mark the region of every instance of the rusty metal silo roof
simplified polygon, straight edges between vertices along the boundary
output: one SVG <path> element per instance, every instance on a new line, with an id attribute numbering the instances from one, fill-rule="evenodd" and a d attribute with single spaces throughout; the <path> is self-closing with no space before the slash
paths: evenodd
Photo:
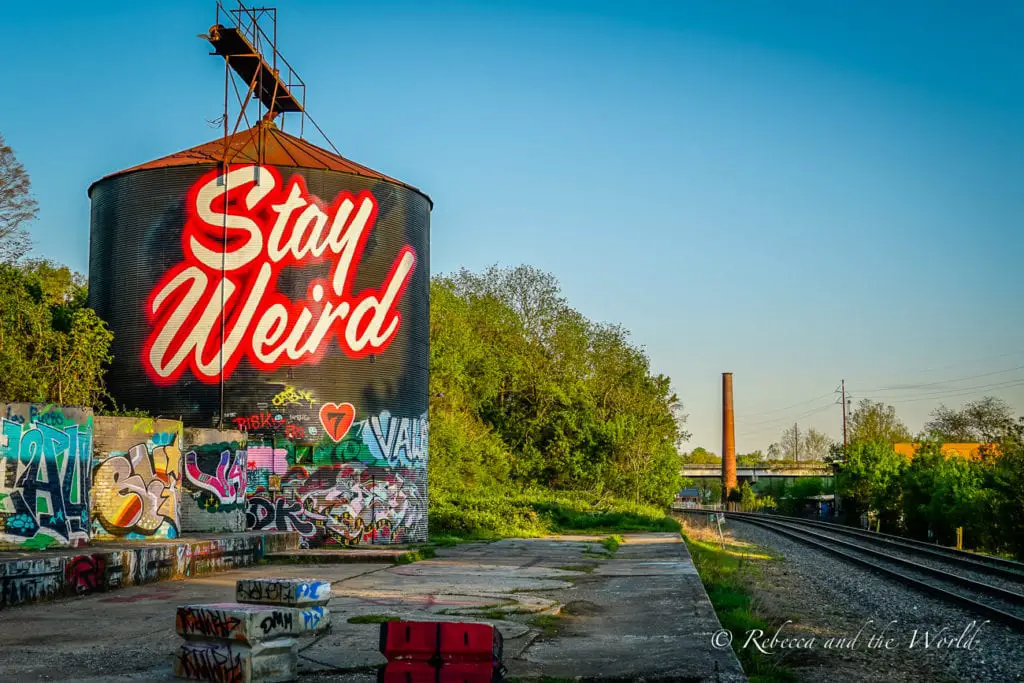
<path id="1" fill-rule="evenodd" d="M 386 175 L 314 145 L 306 140 L 286 133 L 271 123 L 260 123 L 250 129 L 241 131 L 227 138 L 222 137 L 179 152 L 107 175 L 101 180 L 137 171 L 169 167 L 219 163 L 227 157 L 230 164 L 259 163 L 262 153 L 262 163 L 273 166 L 302 168 L 323 169 L 383 180 L 406 187 L 426 197 L 432 207 L 433 203 L 428 195 L 414 186 Z M 90 193 L 96 182 L 88 188 Z M 225 154 L 225 139 L 227 150 Z"/>

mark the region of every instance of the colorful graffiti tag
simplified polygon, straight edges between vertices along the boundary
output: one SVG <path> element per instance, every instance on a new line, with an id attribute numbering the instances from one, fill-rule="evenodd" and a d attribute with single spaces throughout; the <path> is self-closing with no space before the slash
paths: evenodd
<path id="1" fill-rule="evenodd" d="M 94 476 L 94 504 L 99 531 L 120 537 L 135 533 L 144 536 L 156 535 L 173 538 L 178 535 L 178 509 L 181 453 L 176 445 L 167 445 L 150 448 L 146 443 L 134 445 L 126 454 L 113 454 L 97 467 Z"/>
<path id="2" fill-rule="evenodd" d="M 246 451 L 238 448 L 236 443 L 235 448 L 227 447 L 221 450 L 215 446 L 211 454 L 207 448 L 199 451 L 191 450 L 185 455 L 185 474 L 190 485 L 211 495 L 205 497 L 205 506 L 212 509 L 220 510 L 245 503 L 246 481 Z"/>
<path id="3" fill-rule="evenodd" d="M 89 495 L 91 478 L 93 418 L 89 410 L 25 404 L 11 404 L 4 407 L 0 430 L 0 546 L 43 548 L 54 544 L 76 546 L 86 544 L 90 537 Z"/>
<path id="4" fill-rule="evenodd" d="M 369 466 L 357 462 L 308 468 L 293 465 L 282 479 L 282 490 L 274 493 L 261 486 L 251 493 L 248 500 L 247 527 L 253 530 L 294 531 L 300 533 L 302 547 L 375 543 L 396 543 L 408 538 L 417 524 L 424 522 L 425 495 L 413 471 Z"/>

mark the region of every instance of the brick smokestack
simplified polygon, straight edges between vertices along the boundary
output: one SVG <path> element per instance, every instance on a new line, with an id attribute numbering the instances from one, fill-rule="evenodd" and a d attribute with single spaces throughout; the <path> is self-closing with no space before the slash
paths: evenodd
<path id="1" fill-rule="evenodd" d="M 723 420 L 722 445 L 722 479 L 723 501 L 727 498 L 730 491 L 737 488 L 733 396 L 732 373 L 728 372 L 722 374 Z"/>

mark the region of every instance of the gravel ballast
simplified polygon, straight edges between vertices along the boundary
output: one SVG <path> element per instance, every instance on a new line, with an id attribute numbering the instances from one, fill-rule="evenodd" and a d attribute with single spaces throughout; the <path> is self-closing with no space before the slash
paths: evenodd
<path id="1" fill-rule="evenodd" d="M 802 680 L 881 681 L 964 681 L 993 682 L 1024 681 L 1024 634 L 973 613 L 898 584 L 892 580 L 758 526 L 730 518 L 726 528 L 736 538 L 770 550 L 783 561 L 763 562 L 754 597 L 756 607 L 775 626 L 791 618 L 795 623 L 783 625 L 777 638 L 794 637 L 788 649 L 765 647 L 784 659 Z M 835 638 L 845 636 L 853 646 L 839 647 Z M 762 644 L 771 640 L 772 632 L 759 640 Z M 747 638 L 746 634 L 734 634 L 734 638 Z"/>

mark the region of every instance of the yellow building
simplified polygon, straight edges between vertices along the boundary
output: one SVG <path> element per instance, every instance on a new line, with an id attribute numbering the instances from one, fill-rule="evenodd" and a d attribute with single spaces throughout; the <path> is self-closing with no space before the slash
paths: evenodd
<path id="1" fill-rule="evenodd" d="M 944 443 L 941 447 L 941 452 L 948 457 L 955 454 L 970 460 L 980 459 L 985 451 L 998 456 L 998 444 L 966 443 Z M 901 454 L 910 459 L 914 456 L 921 443 L 914 443 L 906 442 L 894 444 L 894 449 L 897 453 Z"/>

